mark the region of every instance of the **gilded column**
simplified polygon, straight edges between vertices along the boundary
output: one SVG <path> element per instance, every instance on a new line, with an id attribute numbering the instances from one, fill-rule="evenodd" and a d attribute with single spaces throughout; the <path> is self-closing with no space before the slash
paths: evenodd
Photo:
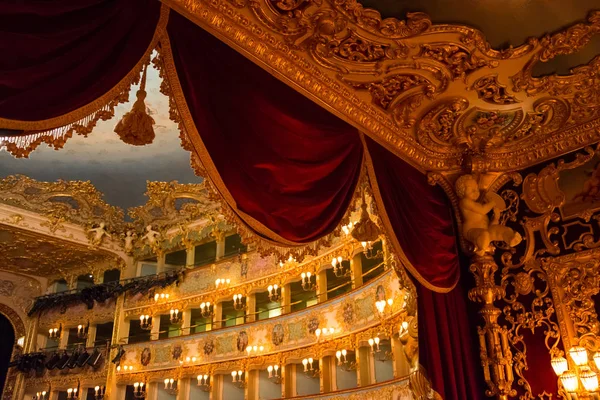
<path id="1" fill-rule="evenodd" d="M 360 251 L 359 253 L 355 254 L 350 261 L 350 265 L 352 276 L 352 284 L 353 289 L 359 287 L 363 285 L 362 268 L 362 259 Z"/>
<path id="2" fill-rule="evenodd" d="M 323 302 L 327 300 L 327 282 L 326 269 L 321 270 L 323 271 L 318 272 L 316 277 L 317 289 L 316 287 L 317 302 L 319 303 Z"/>

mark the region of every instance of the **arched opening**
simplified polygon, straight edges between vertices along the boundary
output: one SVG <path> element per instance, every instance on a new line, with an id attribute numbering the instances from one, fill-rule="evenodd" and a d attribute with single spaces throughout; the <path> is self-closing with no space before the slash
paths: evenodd
<path id="1" fill-rule="evenodd" d="M 0 393 L 4 392 L 3 391 L 6 379 L 15 341 L 15 334 L 13 326 L 7 317 L 0 313 L 0 336 L 2 339 L 0 342 Z"/>

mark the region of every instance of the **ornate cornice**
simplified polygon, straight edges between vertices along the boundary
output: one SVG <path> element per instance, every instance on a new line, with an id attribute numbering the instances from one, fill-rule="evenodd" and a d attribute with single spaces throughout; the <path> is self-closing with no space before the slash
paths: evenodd
<path id="1" fill-rule="evenodd" d="M 406 20 L 382 19 L 377 11 L 364 8 L 353 0 L 338 0 L 281 2 L 270 0 L 214 0 L 207 2 L 192 0 L 165 0 L 166 4 L 183 14 L 292 87 L 366 133 L 410 163 L 424 171 L 453 172 L 465 167 L 480 171 L 514 171 L 600 140 L 600 96 L 596 88 L 599 83 L 600 64 L 598 57 L 585 66 L 574 69 L 570 75 L 536 78 L 531 74 L 534 64 L 579 51 L 600 29 L 600 13 L 592 12 L 585 23 L 576 24 L 560 32 L 528 40 L 522 47 L 493 50 L 481 32 L 471 27 L 456 25 L 436 25 L 423 13 L 408 13 Z"/>

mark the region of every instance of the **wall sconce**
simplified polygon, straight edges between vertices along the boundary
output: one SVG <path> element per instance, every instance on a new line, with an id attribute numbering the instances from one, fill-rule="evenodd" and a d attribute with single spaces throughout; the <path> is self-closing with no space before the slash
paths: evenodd
<path id="1" fill-rule="evenodd" d="M 60 326 L 57 328 L 50 328 L 49 331 L 49 338 L 54 339 L 59 338 L 61 334 L 62 330 L 62 325 L 58 325 Z"/>
<path id="2" fill-rule="evenodd" d="M 146 330 L 151 330 L 152 328 L 152 317 L 148 315 L 141 315 L 140 318 L 140 325 L 141 329 Z"/>
<path id="3" fill-rule="evenodd" d="M 78 387 L 74 388 L 68 388 L 67 391 L 67 399 L 70 400 L 74 400 L 78 399 L 79 388 L 79 384 Z"/>
<path id="4" fill-rule="evenodd" d="M 308 376 L 312 378 L 316 378 L 320 376 L 320 371 L 318 368 L 318 360 L 313 360 L 313 358 L 309 358 L 307 359 L 303 359 L 302 362 L 304 369 L 304 373 Z M 317 366 L 315 369 L 314 365 L 314 361 L 317 361 Z"/>
<path id="5" fill-rule="evenodd" d="M 165 378 L 164 381 L 164 387 L 165 391 L 171 395 L 177 395 L 179 391 L 178 392 L 178 388 L 177 381 L 172 378 Z"/>
<path id="6" fill-rule="evenodd" d="M 377 335 L 375 338 L 369 338 L 368 342 L 371 348 L 371 351 L 374 355 L 375 360 L 383 362 L 392 360 L 393 359 L 393 355 L 391 351 L 382 352 L 380 348 L 380 344 L 381 340 Z"/>
<path id="7" fill-rule="evenodd" d="M 244 300 L 244 296 L 241 294 L 234 294 L 233 297 L 233 306 L 235 310 L 243 310 L 245 307 L 243 300 Z"/>
<path id="8" fill-rule="evenodd" d="M 390 298 L 386 300 L 380 300 L 375 302 L 376 307 L 380 317 L 384 317 L 385 316 L 386 306 L 389 306 L 388 310 L 391 311 L 391 308 L 393 304 L 393 300 L 394 299 Z"/>
<path id="9" fill-rule="evenodd" d="M 269 285 L 267 289 L 268 289 L 269 297 L 270 301 L 275 302 L 279 301 L 281 298 L 279 287 L 277 284 L 273 284 L 275 285 Z"/>
<path id="10" fill-rule="evenodd" d="M 356 370 L 357 367 L 356 362 L 351 362 L 347 360 L 347 350 L 342 348 L 341 352 L 339 349 L 336 353 L 336 357 L 338 361 L 337 365 L 343 370 L 346 371 L 351 371 Z"/>
<path id="11" fill-rule="evenodd" d="M 197 360 L 197 357 L 193 356 L 192 357 L 188 356 L 184 359 L 186 360 L 181 360 L 180 362 L 181 366 L 183 364 L 195 364 Z"/>
<path id="12" fill-rule="evenodd" d="M 170 312 L 170 322 L 173 324 L 179 324 L 183 321 L 182 320 L 183 313 L 180 313 L 178 309 L 171 309 Z"/>
<path id="13" fill-rule="evenodd" d="M 161 294 L 155 294 L 154 297 L 154 301 L 156 302 L 161 301 L 165 301 L 169 299 L 169 294 L 163 293 L 159 293 Z"/>
<path id="14" fill-rule="evenodd" d="M 264 346 L 259 346 L 253 345 L 255 346 L 247 346 L 246 349 L 248 357 L 249 357 L 252 355 L 257 355 L 258 353 L 262 353 L 264 350 Z"/>
<path id="15" fill-rule="evenodd" d="M 316 277 L 314 282 L 311 280 L 312 276 L 311 272 L 303 272 L 301 273 L 302 283 L 302 289 L 305 291 L 312 291 L 316 290 Z"/>
<path id="16" fill-rule="evenodd" d="M 232 371 L 231 373 L 233 385 L 237 387 L 237 388 L 242 389 L 246 387 L 246 383 L 243 374 L 244 376 L 244 371 L 240 370 L 238 371 Z"/>
<path id="17" fill-rule="evenodd" d="M 36 395 L 32 396 L 32 400 L 47 400 L 46 396 L 47 392 L 45 391 L 40 391 L 42 392 L 37 392 Z"/>
<path id="18" fill-rule="evenodd" d="M 318 342 L 320 339 L 322 335 L 324 339 L 331 336 L 335 333 L 335 328 L 330 328 L 332 327 L 327 328 L 327 327 L 322 329 L 318 328 L 315 331 L 315 335 Z"/>
<path id="19" fill-rule="evenodd" d="M 267 368 L 268 374 L 268 378 L 272 383 L 276 384 L 280 384 L 282 380 L 280 375 L 279 372 L 279 365 L 275 364 L 276 365 L 269 365 Z"/>
<path id="20" fill-rule="evenodd" d="M 215 283 L 216 289 L 227 287 L 230 285 L 230 279 L 226 279 L 220 278 L 221 279 L 216 279 Z"/>
<path id="21" fill-rule="evenodd" d="M 214 314 L 214 306 L 209 302 L 204 302 L 200 304 L 200 306 L 201 314 L 203 318 L 212 318 Z"/>
<path id="22" fill-rule="evenodd" d="M 342 265 L 343 260 L 344 259 L 340 256 L 333 258 L 331 264 L 333 267 L 333 271 L 335 276 L 339 278 L 344 277 L 351 276 L 351 269 L 347 268 L 349 269 L 344 268 L 343 263 Z"/>
<path id="23" fill-rule="evenodd" d="M 95 391 L 94 395 L 94 399 L 97 400 L 103 400 L 105 396 L 105 386 L 95 386 L 94 391 Z"/>
<path id="24" fill-rule="evenodd" d="M 133 366 L 130 366 L 124 365 L 122 368 L 119 364 L 116 368 L 117 372 L 124 372 L 124 373 L 133 371 Z"/>
<path id="25" fill-rule="evenodd" d="M 198 375 L 197 378 L 198 383 L 197 384 L 200 389 L 205 392 L 209 392 L 211 389 L 210 380 L 210 376 L 205 374 L 206 375 Z"/>
<path id="26" fill-rule="evenodd" d="M 146 386 L 144 382 L 136 382 L 133 384 L 134 388 L 134 398 L 139 399 L 144 399 L 146 396 Z"/>
<path id="27" fill-rule="evenodd" d="M 551 364 L 568 396 L 568 400 L 575 400 L 579 398 L 599 400 L 600 398 L 598 391 L 599 384 L 597 374 L 589 367 L 592 361 L 596 368 L 600 368 L 600 352 L 596 352 L 593 356 L 591 362 L 589 359 L 587 349 L 580 346 L 574 346 L 569 351 L 569 355 L 575 365 L 574 368 L 570 369 L 566 358 L 562 357 L 552 357 Z"/>
<path id="28" fill-rule="evenodd" d="M 87 326 L 82 325 L 78 325 L 77 329 L 77 337 L 83 339 L 87 338 L 90 324 L 88 320 Z"/>
<path id="29" fill-rule="evenodd" d="M 373 242 L 369 241 L 363 241 L 362 240 L 361 245 L 363 249 L 363 255 L 368 259 L 374 259 L 383 257 L 383 254 L 381 250 L 378 250 L 377 252 L 373 254 Z"/>

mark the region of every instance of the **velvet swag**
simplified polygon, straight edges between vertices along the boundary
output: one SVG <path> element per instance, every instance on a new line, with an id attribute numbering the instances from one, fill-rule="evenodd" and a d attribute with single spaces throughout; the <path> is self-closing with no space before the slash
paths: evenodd
<path id="1" fill-rule="evenodd" d="M 119 100 L 119 94 L 136 79 L 158 40 L 166 78 L 187 146 L 201 162 L 207 175 L 236 217 L 257 235 L 279 246 L 298 246 L 315 241 L 332 232 L 344 217 L 365 168 L 386 231 L 403 263 L 415 279 L 418 288 L 420 359 L 432 380 L 434 388 L 445 399 L 478 399 L 483 393 L 472 371 L 477 368 L 477 355 L 469 342 L 466 297 L 459 283 L 459 264 L 452 219 L 444 194 L 437 188 L 428 185 L 426 177 L 385 148 L 298 93 L 181 15 L 171 10 L 166 28 L 159 32 L 165 13 L 157 0 L 59 0 L 51 2 L 2 2 L 0 6 L 0 130 L 49 130 L 72 124 Z"/>

